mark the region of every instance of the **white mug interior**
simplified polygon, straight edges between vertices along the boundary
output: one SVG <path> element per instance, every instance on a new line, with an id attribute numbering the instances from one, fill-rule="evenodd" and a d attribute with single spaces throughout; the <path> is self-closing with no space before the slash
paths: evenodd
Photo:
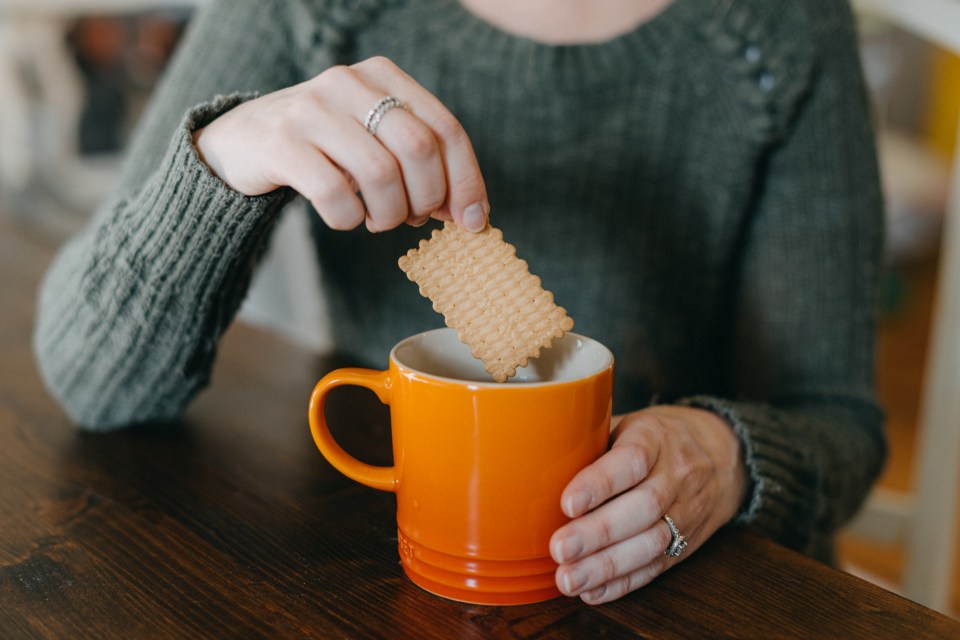
<path id="1" fill-rule="evenodd" d="M 402 341 L 394 347 L 390 357 L 403 368 L 416 371 L 431 377 L 495 385 L 489 373 L 484 370 L 481 361 L 472 355 L 468 346 L 461 342 L 452 328 L 442 328 L 414 335 Z M 537 384 L 554 383 L 582 379 L 604 371 L 613 365 L 614 359 L 612 353 L 605 346 L 593 339 L 574 333 L 566 333 L 562 338 L 554 340 L 550 348 L 542 349 L 538 358 L 531 358 L 526 367 L 518 368 L 516 374 L 506 384 Z"/>

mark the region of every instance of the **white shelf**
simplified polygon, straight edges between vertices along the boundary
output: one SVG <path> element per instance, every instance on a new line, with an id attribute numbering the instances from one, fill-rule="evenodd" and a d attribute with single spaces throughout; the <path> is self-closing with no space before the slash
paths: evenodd
<path id="1" fill-rule="evenodd" d="M 881 538 L 890 532 L 890 519 L 899 520 L 907 533 L 906 555 L 907 559 L 902 587 L 905 597 L 947 613 L 960 498 L 958 471 L 960 467 L 960 309 L 960 143 L 960 138 L 953 161 L 950 202 L 945 213 L 937 292 L 919 422 L 919 437 L 915 489 L 909 503 L 890 499 L 881 489 L 875 492 L 861 520 L 861 525 L 878 516 L 869 535 Z M 853 7 L 863 15 L 875 16 L 955 53 L 960 53 L 960 0 L 853 0 Z"/>
<path id="2" fill-rule="evenodd" d="M 913 32 L 948 49 L 960 53 L 960 0 L 853 0 L 854 7 L 861 13 L 876 15 Z"/>
<path id="3" fill-rule="evenodd" d="M 117 15 L 155 9 L 189 7 L 200 4 L 203 0 L 0 0 L 0 16 L 17 14 L 33 16 L 37 15 L 50 16 L 58 18 L 69 18 L 89 14 L 113 14 Z"/>

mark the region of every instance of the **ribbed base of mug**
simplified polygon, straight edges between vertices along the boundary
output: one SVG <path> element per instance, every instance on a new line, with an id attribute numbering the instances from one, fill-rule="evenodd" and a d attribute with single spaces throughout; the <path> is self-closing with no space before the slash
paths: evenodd
<path id="1" fill-rule="evenodd" d="M 433 550 L 411 542 L 402 532 L 398 532 L 398 546 L 403 568 L 408 577 L 418 586 L 431 593 L 449 599 L 467 603 L 485 605 L 513 605 L 528 604 L 553 599 L 561 595 L 555 584 L 556 563 L 549 557 L 515 560 L 482 560 L 451 555 Z"/>

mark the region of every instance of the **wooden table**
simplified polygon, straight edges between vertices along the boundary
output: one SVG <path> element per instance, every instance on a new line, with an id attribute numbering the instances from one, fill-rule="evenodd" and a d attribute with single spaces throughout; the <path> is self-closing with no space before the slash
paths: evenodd
<path id="1" fill-rule="evenodd" d="M 237 325 L 226 336 L 212 383 L 180 422 L 97 435 L 76 431 L 43 389 L 29 347 L 37 281 L 51 256 L 49 249 L 0 217 L 0 354 L 0 637 L 99 638 L 211 637 L 476 638 L 558 637 L 605 638 L 960 638 L 960 623 L 851 576 L 830 569 L 765 540 L 737 531 L 726 531 L 649 587 L 611 604 L 593 607 L 566 598 L 520 607 L 479 607 L 446 601 L 423 592 L 405 578 L 397 558 L 393 496 L 354 484 L 332 469 L 315 450 L 306 423 L 307 398 L 315 379 L 337 363 L 303 354 L 278 338 Z M 345 389 L 331 400 L 330 417 L 345 448 L 379 465 L 390 462 L 388 416 L 370 393 Z"/>

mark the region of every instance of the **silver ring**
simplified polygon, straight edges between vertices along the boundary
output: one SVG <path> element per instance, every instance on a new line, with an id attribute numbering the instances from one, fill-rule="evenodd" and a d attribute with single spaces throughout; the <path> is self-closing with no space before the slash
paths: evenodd
<path id="1" fill-rule="evenodd" d="M 687 541 L 685 537 L 681 535 L 673 520 L 667 514 L 662 517 L 666 522 L 670 530 L 671 536 L 671 541 L 664 553 L 664 555 L 675 558 L 681 555 L 687 545 Z"/>
<path id="2" fill-rule="evenodd" d="M 375 136 L 380 122 L 385 114 L 390 110 L 394 108 L 401 108 L 405 110 L 407 109 L 400 100 L 392 96 L 383 96 L 368 113 L 364 121 L 364 125 L 370 134 Z"/>

